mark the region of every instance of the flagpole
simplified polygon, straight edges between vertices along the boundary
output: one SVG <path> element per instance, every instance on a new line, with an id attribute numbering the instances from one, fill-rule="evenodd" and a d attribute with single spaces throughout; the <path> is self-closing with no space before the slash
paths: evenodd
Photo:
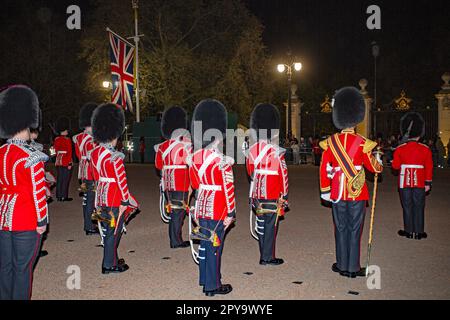
<path id="1" fill-rule="evenodd" d="M 132 0 L 132 6 L 134 10 L 135 30 L 135 34 L 134 38 L 135 44 L 135 49 L 136 77 L 135 75 L 136 83 L 136 90 L 135 94 L 136 98 L 136 122 L 139 123 L 140 121 L 140 115 L 139 94 L 140 93 L 139 86 L 139 43 L 138 22 L 138 0 Z"/>

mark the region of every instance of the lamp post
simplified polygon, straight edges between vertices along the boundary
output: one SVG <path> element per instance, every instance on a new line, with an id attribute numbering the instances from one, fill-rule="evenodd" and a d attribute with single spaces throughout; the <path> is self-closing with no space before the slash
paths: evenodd
<path id="1" fill-rule="evenodd" d="M 302 69 L 302 64 L 298 62 L 294 62 L 296 63 L 286 64 L 278 64 L 277 67 L 277 71 L 280 73 L 284 73 L 285 71 L 288 77 L 288 99 L 287 114 L 286 137 L 291 131 L 292 127 L 291 112 L 292 108 L 291 103 L 291 95 L 292 97 L 291 91 L 292 77 L 293 69 L 298 72 Z"/>
<path id="2" fill-rule="evenodd" d="M 377 119 L 376 115 L 377 105 L 377 58 L 379 55 L 379 47 L 375 41 L 373 41 L 372 44 L 372 54 L 374 58 L 374 104 L 373 108 L 374 112 L 374 120 L 373 129 L 374 127 L 373 134 L 375 138 L 377 133 L 376 123 Z"/>

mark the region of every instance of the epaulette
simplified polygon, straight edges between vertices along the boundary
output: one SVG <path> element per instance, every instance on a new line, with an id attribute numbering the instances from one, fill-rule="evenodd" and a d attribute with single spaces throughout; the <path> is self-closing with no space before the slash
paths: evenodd
<path id="1" fill-rule="evenodd" d="M 121 160 L 125 159 L 125 154 L 121 153 L 123 152 L 116 151 L 114 152 L 112 152 L 111 157 L 111 162 L 113 162 L 120 158 Z"/>
<path id="2" fill-rule="evenodd" d="M 25 144 L 21 145 L 17 145 L 19 147 L 28 154 L 28 158 L 25 163 L 25 168 L 28 168 L 33 166 L 39 163 L 40 162 L 45 162 L 49 160 L 49 157 L 44 153 L 36 149 L 29 145 Z"/>
<path id="3" fill-rule="evenodd" d="M 419 142 L 418 143 L 418 144 L 423 146 L 429 149 L 430 147 L 427 145 L 423 143 Z"/>
<path id="4" fill-rule="evenodd" d="M 219 165 L 222 168 L 227 165 L 233 166 L 235 161 L 234 160 L 233 158 L 225 155 L 222 155 L 221 158 Z"/>
<path id="5" fill-rule="evenodd" d="M 76 144 L 77 142 L 77 138 L 81 133 L 74 135 L 72 138 L 73 143 Z"/>
<path id="6" fill-rule="evenodd" d="M 394 150 L 398 149 L 398 148 L 406 145 L 408 143 L 404 142 L 406 143 L 403 143 L 395 147 Z"/>
<path id="7" fill-rule="evenodd" d="M 326 140 L 323 140 L 319 142 L 319 145 L 325 152 L 328 148 L 328 139 L 324 139 Z"/>
<path id="8" fill-rule="evenodd" d="M 154 147 L 154 151 L 157 152 L 158 152 L 158 149 L 162 143 L 158 143 L 160 144 L 155 144 Z"/>
<path id="9" fill-rule="evenodd" d="M 35 149 L 42 152 L 43 150 L 43 145 L 34 141 L 32 141 L 31 143 L 30 141 L 30 146 L 31 146 Z"/>
<path id="10" fill-rule="evenodd" d="M 365 140 L 363 148 L 363 153 L 370 153 L 377 145 L 377 143 L 376 142 L 365 138 Z"/>

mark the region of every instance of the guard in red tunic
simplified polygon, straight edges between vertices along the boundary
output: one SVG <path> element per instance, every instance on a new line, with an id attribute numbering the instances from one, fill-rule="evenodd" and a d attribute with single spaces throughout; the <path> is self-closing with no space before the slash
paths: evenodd
<path id="1" fill-rule="evenodd" d="M 10 87 L 0 93 L 0 137 L 7 139 L 7 143 L 0 147 L 0 300 L 21 299 L 31 299 L 33 272 L 35 263 L 40 251 L 42 235 L 46 230 L 48 222 L 46 195 L 44 163 L 48 157 L 28 144 L 30 137 L 29 128 L 37 128 L 39 124 L 39 108 L 38 99 L 35 93 L 27 87 L 18 85 Z"/>
<path id="2" fill-rule="evenodd" d="M 192 211 L 199 224 L 201 233 L 204 239 L 200 242 L 199 253 L 199 270 L 200 276 L 199 283 L 208 297 L 217 294 L 229 294 L 232 290 L 231 285 L 221 283 L 221 261 L 225 232 L 235 219 L 235 206 L 234 183 L 232 166 L 234 162 L 232 158 L 225 156 L 221 151 L 222 142 L 225 136 L 227 125 L 227 112 L 225 108 L 219 101 L 208 99 L 200 102 L 195 108 L 192 120 L 191 133 L 193 134 L 195 151 L 189 161 L 189 174 L 192 188 L 195 192 L 195 203 Z"/>
<path id="3" fill-rule="evenodd" d="M 58 119 L 57 124 L 57 129 L 60 135 L 54 139 L 54 147 L 56 155 L 56 160 L 55 164 L 57 172 L 57 176 L 56 195 L 57 201 L 72 201 L 73 199 L 68 196 L 70 182 L 71 178 L 72 162 L 72 141 L 68 136 L 70 124 L 69 120 L 63 117 Z"/>
<path id="4" fill-rule="evenodd" d="M 251 136 L 255 142 L 249 149 L 247 156 L 246 163 L 247 173 L 251 181 L 250 188 L 250 198 L 252 209 L 256 216 L 255 226 L 254 230 L 259 241 L 260 257 L 260 265 L 279 265 L 283 263 L 283 259 L 276 258 L 275 251 L 276 240 L 280 219 L 288 209 L 288 172 L 284 156 L 285 150 L 279 147 L 278 143 L 280 124 L 280 118 L 278 109 L 274 106 L 270 104 L 258 104 L 252 112 L 250 122 Z"/>
<path id="5" fill-rule="evenodd" d="M 98 145 L 92 150 L 90 160 L 95 170 L 94 175 L 97 182 L 96 201 L 95 205 L 100 217 L 102 232 L 104 251 L 102 270 L 103 274 L 122 272 L 129 270 L 129 266 L 123 262 L 119 264 L 119 260 L 117 251 L 124 225 L 131 210 L 139 206 L 130 194 L 128 187 L 124 163 L 125 154 L 119 152 L 115 149 L 119 137 L 123 134 L 125 126 L 125 118 L 122 108 L 115 104 L 109 103 L 98 106 L 95 110 L 92 117 L 92 128 L 94 140 Z"/>
<path id="6" fill-rule="evenodd" d="M 394 158 L 392 164 L 392 169 L 400 171 L 398 183 L 400 197 L 403 209 L 404 229 L 398 232 L 399 235 L 409 238 L 414 238 L 419 240 L 428 236 L 424 231 L 424 221 L 425 199 L 427 193 L 431 190 L 433 171 L 433 166 L 432 153 L 428 146 L 419 142 L 425 131 L 425 124 L 422 117 L 419 113 L 411 112 L 403 116 L 401 120 L 401 133 L 405 142 L 397 147 L 394 152 Z"/>
<path id="7" fill-rule="evenodd" d="M 155 160 L 155 166 L 157 173 L 161 180 L 161 192 L 166 204 L 164 209 L 169 221 L 169 230 L 170 248 L 190 247 L 190 242 L 182 240 L 182 228 L 187 209 L 190 183 L 189 178 L 189 172 L 187 164 L 187 158 L 191 156 L 192 147 L 187 128 L 187 116 L 185 110 L 177 106 L 168 108 L 163 114 L 161 121 L 161 132 L 163 137 L 167 140 L 162 143 L 155 146 L 156 155 Z"/>
<path id="8" fill-rule="evenodd" d="M 360 268 L 360 242 L 363 229 L 363 225 L 369 193 L 365 180 L 364 168 L 374 173 L 379 173 L 383 170 L 380 162 L 371 154 L 377 144 L 354 132 L 354 128 L 365 118 L 365 103 L 363 97 L 357 89 L 352 87 L 347 87 L 337 91 L 334 97 L 333 111 L 332 115 L 334 124 L 342 132 L 334 134 L 319 144 L 323 150 L 322 159 L 320 167 L 320 186 L 322 199 L 332 203 L 332 211 L 335 228 L 336 256 L 336 263 L 332 265 L 332 270 L 348 277 L 365 276 L 365 268 Z"/>
<path id="9" fill-rule="evenodd" d="M 84 228 L 86 235 L 98 234 L 98 230 L 94 226 L 91 217 L 94 211 L 95 195 L 95 185 L 93 169 L 89 159 L 90 152 L 94 149 L 95 146 L 92 135 L 91 118 L 93 112 L 98 105 L 94 103 L 86 103 L 81 109 L 79 115 L 79 127 L 84 131 L 72 137 L 75 147 L 75 151 L 76 155 L 79 160 L 78 178 L 80 182 L 80 189 L 83 194 L 83 206 Z"/>

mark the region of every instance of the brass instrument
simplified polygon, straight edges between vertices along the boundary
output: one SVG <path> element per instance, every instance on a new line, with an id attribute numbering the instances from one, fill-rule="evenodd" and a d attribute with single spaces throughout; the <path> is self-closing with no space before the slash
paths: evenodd
<path id="1" fill-rule="evenodd" d="M 221 243 L 220 239 L 215 231 L 201 226 L 196 226 L 192 231 L 190 235 L 190 239 L 193 240 L 197 240 L 208 241 L 212 242 L 214 247 L 218 247 L 222 244 Z M 205 230 L 209 232 L 210 236 L 209 237 L 201 232 L 201 230 Z"/>
<path id="2" fill-rule="evenodd" d="M 108 223 L 111 228 L 115 228 L 116 224 L 116 220 L 113 212 L 111 211 L 108 212 L 108 213 L 110 217 L 109 219 L 102 216 L 101 213 L 101 209 L 98 209 L 92 213 L 91 218 L 92 220 L 100 222 L 104 222 Z"/>

